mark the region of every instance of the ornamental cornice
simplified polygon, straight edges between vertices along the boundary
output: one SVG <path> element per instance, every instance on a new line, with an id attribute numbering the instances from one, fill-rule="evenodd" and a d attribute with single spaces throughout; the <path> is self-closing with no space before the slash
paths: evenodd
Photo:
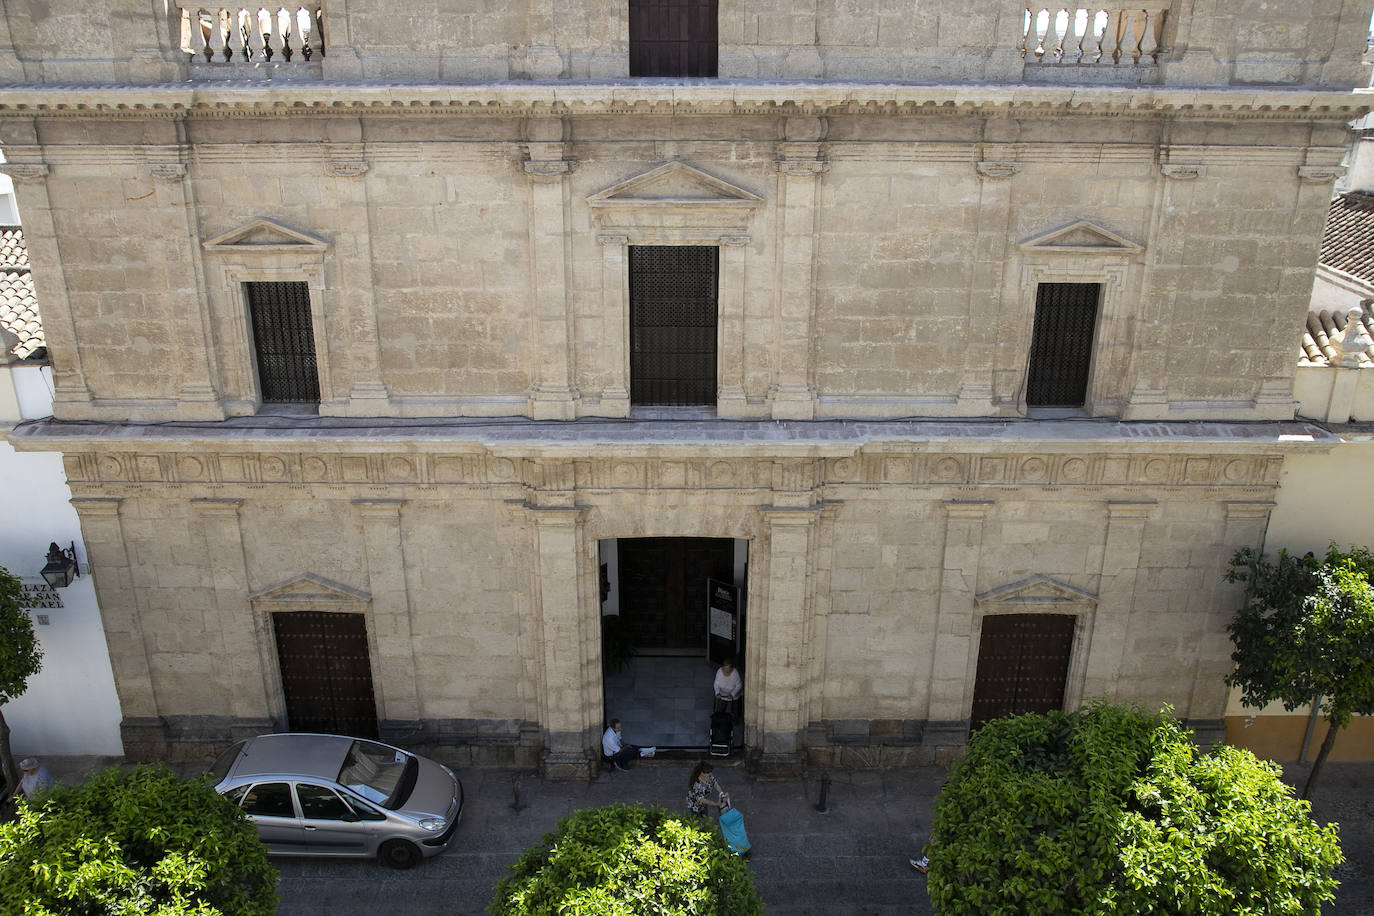
<path id="1" fill-rule="evenodd" d="M 159 485 L 187 489 L 187 498 L 238 498 L 241 488 L 294 487 L 307 499 L 322 489 L 353 500 L 376 501 L 404 493 L 410 498 L 440 497 L 453 488 L 548 488 L 554 471 L 559 492 L 698 490 L 769 491 L 829 488 L 953 487 L 955 500 L 1001 498 L 1009 489 L 1053 492 L 1073 488 L 1121 488 L 1241 490 L 1248 499 L 1277 485 L 1283 456 L 1275 453 L 1231 454 L 1181 453 L 1168 454 L 1056 453 L 863 453 L 819 460 L 773 456 L 683 457 L 510 458 L 490 452 L 455 454 L 404 451 L 357 454 L 332 452 L 67 451 L 63 468 L 77 497 L 118 494 L 132 497 Z M 385 496 L 377 493 L 378 486 L 405 488 Z M 792 479 L 801 469 L 806 479 Z"/>
<path id="2" fill-rule="evenodd" d="M 286 84 L 257 81 L 230 85 L 148 85 L 12 84 L 0 90 L 0 117 L 89 118 L 249 118 L 336 115 L 352 117 L 373 112 L 387 116 L 521 116 L 552 117 L 621 115 L 761 115 L 795 117 L 844 115 L 910 117 L 914 116 L 1107 117 L 1247 120 L 1352 120 L 1372 108 L 1367 95 L 1352 91 L 1278 89 L 1115 87 L 1020 85 L 913 85 L 724 80 L 704 85 L 640 85 L 624 82 L 550 82 L 466 84 L 339 82 L 321 80 Z"/>

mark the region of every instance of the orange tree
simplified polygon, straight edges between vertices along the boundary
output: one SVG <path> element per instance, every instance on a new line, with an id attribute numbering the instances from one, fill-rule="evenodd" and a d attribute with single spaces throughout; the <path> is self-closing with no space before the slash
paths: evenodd
<path id="1" fill-rule="evenodd" d="M 1290 711 L 1315 701 L 1329 726 L 1301 795 L 1310 798 L 1318 776 L 1331 751 L 1338 732 L 1349 724 L 1353 714 L 1374 715 L 1374 557 L 1366 547 L 1342 553 L 1333 542 L 1322 559 L 1310 553 L 1300 557 L 1281 551 L 1273 563 L 1247 547 L 1237 552 L 1230 564 L 1227 580 L 1245 583 L 1245 601 L 1228 628 L 1235 647 L 1232 658 L 1236 665 L 1226 682 L 1242 690 L 1242 705 L 1257 708 L 1277 701 Z"/>
<path id="2" fill-rule="evenodd" d="M 3 704 L 23 694 L 29 679 L 41 669 L 42 653 L 37 641 L 30 615 L 21 605 L 22 587 L 20 580 L 0 567 L 0 764 L 3 768 L 4 790 L 0 797 L 6 797 L 15 790 L 20 780 L 10 747 L 10 730 L 3 716 Z"/>
<path id="3" fill-rule="evenodd" d="M 938 915 L 1035 913 L 1039 916 L 1105 916 L 1124 913 L 1195 915 L 1231 913 L 1314 914 L 1335 895 L 1334 867 L 1341 859 L 1336 825 L 1314 825 L 1307 802 L 1296 799 L 1274 765 L 1226 745 L 1200 754 L 1188 732 L 1170 715 L 1097 702 L 1076 713 L 1033 714 L 991 721 L 974 734 L 937 800 L 930 843 L 929 896 Z"/>

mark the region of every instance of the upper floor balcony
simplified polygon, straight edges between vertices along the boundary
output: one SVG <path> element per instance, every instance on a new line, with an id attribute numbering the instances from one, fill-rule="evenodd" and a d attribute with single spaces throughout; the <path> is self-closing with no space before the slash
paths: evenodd
<path id="1" fill-rule="evenodd" d="M 130 0 L 99 0 L 74 12 L 47 5 L 9 5 L 0 26 L 0 81 L 136 83 L 271 79 L 473 82 L 505 80 L 609 80 L 678 77 L 730 80 L 809 80 L 952 84 L 962 83 L 1220 87 L 1257 86 L 1348 88 L 1370 82 L 1364 55 L 1373 0 L 1318 0 L 1282 7 L 1263 0 L 1111 0 L 1093 5 L 1001 0 L 814 0 L 533 0 L 520 4 L 481 0 L 427 6 L 404 0 L 316 0 L 228 5 L 179 0 L 150 5 Z"/>

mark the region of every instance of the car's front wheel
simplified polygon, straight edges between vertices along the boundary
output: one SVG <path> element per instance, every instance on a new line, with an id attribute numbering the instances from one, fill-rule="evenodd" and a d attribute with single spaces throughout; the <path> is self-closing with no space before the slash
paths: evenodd
<path id="1" fill-rule="evenodd" d="M 379 850 L 379 860 L 386 866 L 397 869 L 407 869 L 416 865 L 422 859 L 422 854 L 418 847 L 411 843 L 404 840 L 394 839 L 383 843 Z"/>

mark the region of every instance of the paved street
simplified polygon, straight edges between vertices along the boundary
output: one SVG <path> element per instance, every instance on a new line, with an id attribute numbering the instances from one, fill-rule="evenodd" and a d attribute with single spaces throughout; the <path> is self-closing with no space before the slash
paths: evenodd
<path id="1" fill-rule="evenodd" d="M 793 780 L 755 780 L 738 767 L 718 766 L 716 775 L 744 815 L 754 850 L 750 863 L 770 916 L 921 916 L 932 912 L 925 894 L 925 878 L 910 868 L 906 861 L 927 835 L 934 799 L 947 773 L 942 767 L 832 773 L 826 814 L 815 811 L 820 774 Z M 519 854 L 570 812 L 615 801 L 640 802 L 682 810 L 689 762 L 647 761 L 627 773 L 611 773 L 591 782 L 546 782 L 524 770 L 472 769 L 460 772 L 468 796 L 464 820 L 450 849 L 407 872 L 390 871 L 371 861 L 278 859 L 282 916 L 372 916 L 382 913 L 476 916 L 484 912 L 495 883 Z M 1328 915 L 1374 916 L 1374 764 L 1327 764 L 1314 809 L 1319 821 L 1339 821 L 1346 861 L 1338 870 L 1342 885 Z M 48 758 L 56 776 L 66 781 L 95 765 L 92 759 Z M 1299 785 L 1306 768 L 1289 766 L 1285 778 Z M 514 787 L 518 786 L 523 810 L 513 810 Z"/>

